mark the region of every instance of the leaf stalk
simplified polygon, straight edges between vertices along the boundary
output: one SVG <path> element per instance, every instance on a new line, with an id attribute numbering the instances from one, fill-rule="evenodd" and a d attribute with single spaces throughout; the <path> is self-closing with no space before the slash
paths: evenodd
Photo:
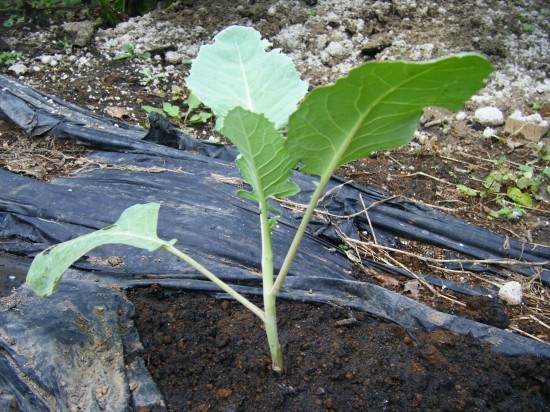
<path id="1" fill-rule="evenodd" d="M 180 258 L 202 274 L 232 297 L 254 313 L 265 323 L 266 319 L 264 311 L 236 291 L 230 286 L 215 275 L 198 262 L 172 245 L 164 245 L 163 248 L 169 252 Z"/>

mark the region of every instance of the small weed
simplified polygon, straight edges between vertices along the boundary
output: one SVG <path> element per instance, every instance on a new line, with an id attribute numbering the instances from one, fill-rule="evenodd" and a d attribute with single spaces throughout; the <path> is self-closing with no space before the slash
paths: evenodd
<path id="1" fill-rule="evenodd" d="M 139 80 L 140 84 L 144 86 L 148 85 L 150 82 L 154 82 L 157 79 L 161 78 L 165 78 L 169 75 L 166 73 L 154 73 L 149 69 L 144 69 L 139 72 L 144 76 Z"/>
<path id="2" fill-rule="evenodd" d="M 536 158 L 522 165 L 511 165 L 503 155 L 494 161 L 496 168 L 485 177 L 482 189 L 474 188 L 461 184 L 456 185 L 456 189 L 470 197 L 491 198 L 501 209 L 495 210 L 485 207 L 486 212 L 491 216 L 497 218 L 502 216 L 511 219 L 519 218 L 527 213 L 525 209 L 533 207 L 533 199 L 546 201 L 550 195 L 550 168 L 547 164 L 550 160 L 550 145 L 534 147 Z"/>
<path id="3" fill-rule="evenodd" d="M 66 35 L 62 39 L 57 42 L 58 45 L 62 47 L 65 51 L 69 53 L 72 52 L 73 46 Z"/>
<path id="4" fill-rule="evenodd" d="M 519 218 L 523 216 L 527 213 L 524 209 L 518 206 L 511 204 L 501 197 L 496 198 L 496 203 L 501 206 L 501 209 L 495 210 L 487 209 L 487 213 L 492 217 L 497 218 L 504 217 L 508 219 L 515 219 Z"/>
<path id="5" fill-rule="evenodd" d="M 213 115 L 210 111 L 202 110 L 197 110 L 202 106 L 200 101 L 194 94 L 189 93 L 183 103 L 188 109 L 182 114 L 180 107 L 167 101 L 163 102 L 162 108 L 145 105 L 141 108 L 148 113 L 155 112 L 170 118 L 173 121 L 181 125 L 184 132 L 188 133 L 192 132 L 191 125 L 205 123 L 211 119 Z M 178 86 L 172 86 L 170 100 L 174 102 L 182 99 L 185 90 Z"/>
<path id="6" fill-rule="evenodd" d="M 135 59 L 139 58 L 147 60 L 152 56 L 149 52 L 145 52 L 140 54 L 136 53 L 134 46 L 131 44 L 126 44 L 122 46 L 122 52 L 117 54 L 113 57 L 113 60 L 121 60 L 130 58 Z"/>
<path id="7" fill-rule="evenodd" d="M 516 20 L 518 24 L 520 30 L 525 33 L 533 33 L 535 30 L 535 22 L 530 16 L 526 15 L 516 16 Z"/>
<path id="8" fill-rule="evenodd" d="M 522 26 L 522 30 L 527 33 L 533 33 L 535 29 L 535 26 L 531 23 L 524 23 Z"/>
<path id="9" fill-rule="evenodd" d="M 171 88 L 172 97 L 171 99 L 172 101 L 176 101 L 181 99 L 184 91 L 184 89 L 176 85 L 172 85 Z"/>
<path id="10" fill-rule="evenodd" d="M 3 24 L 4 27 L 9 28 L 17 26 L 22 24 L 25 22 L 25 18 L 16 14 L 13 14 L 9 16 L 9 18 L 4 21 Z"/>
<path id="11" fill-rule="evenodd" d="M 19 58 L 22 56 L 22 52 L 4 52 L 0 54 L 0 64 L 9 65 L 10 65 L 14 64 L 17 60 Z"/>
<path id="12" fill-rule="evenodd" d="M 187 110 L 184 118 L 184 122 L 191 124 L 204 123 L 212 117 L 212 113 L 207 111 L 200 111 L 194 114 L 190 118 L 189 116 L 191 113 L 196 111 L 201 105 L 200 100 L 191 92 L 188 97 L 184 102 L 187 106 Z"/>
<path id="13" fill-rule="evenodd" d="M 473 197 L 482 197 L 484 196 L 484 192 L 480 190 L 477 190 L 461 184 L 458 184 L 456 187 L 457 189 L 468 196 Z"/>

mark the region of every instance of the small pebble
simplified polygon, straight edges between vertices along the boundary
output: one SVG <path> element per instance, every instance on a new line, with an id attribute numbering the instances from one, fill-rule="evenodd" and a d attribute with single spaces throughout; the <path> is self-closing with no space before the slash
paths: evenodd
<path id="1" fill-rule="evenodd" d="M 519 282 L 515 281 L 511 281 L 504 284 L 499 290 L 498 297 L 509 305 L 517 305 L 521 304 L 523 295 L 522 286 Z"/>
<path id="2" fill-rule="evenodd" d="M 16 75 L 18 76 L 26 74 L 28 71 L 28 67 L 21 63 L 15 63 L 8 68 L 8 70 L 12 72 Z"/>
<path id="3" fill-rule="evenodd" d="M 498 108 L 492 107 L 484 107 L 476 110 L 474 116 L 475 121 L 484 126 L 498 126 L 504 124 L 504 116 L 502 112 Z"/>
<path id="4" fill-rule="evenodd" d="M 466 112 L 462 111 L 461 111 L 457 113 L 455 117 L 456 120 L 459 121 L 465 120 L 467 116 Z"/>
<path id="5" fill-rule="evenodd" d="M 176 65 L 182 62 L 184 58 L 185 57 L 181 54 L 177 52 L 171 51 L 167 51 L 165 55 L 165 60 L 167 64 L 172 64 Z"/>

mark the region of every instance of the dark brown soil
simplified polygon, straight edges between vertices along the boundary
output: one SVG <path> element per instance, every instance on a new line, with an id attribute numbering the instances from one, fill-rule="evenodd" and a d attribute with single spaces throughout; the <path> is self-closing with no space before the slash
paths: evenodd
<path id="1" fill-rule="evenodd" d="M 346 308 L 283 301 L 279 303 L 279 325 L 286 366 L 282 376 L 271 372 L 266 340 L 258 319 L 236 302 L 216 300 L 212 297 L 172 291 L 153 286 L 147 289 L 132 290 L 129 294 L 137 309 L 136 322 L 146 353 L 147 366 L 164 396 L 170 411 L 357 411 L 375 410 L 402 411 L 415 409 L 426 411 L 541 411 L 550 408 L 550 360 L 530 357 L 505 357 L 497 354 L 474 338 L 442 331 L 409 333 L 401 327 Z"/>

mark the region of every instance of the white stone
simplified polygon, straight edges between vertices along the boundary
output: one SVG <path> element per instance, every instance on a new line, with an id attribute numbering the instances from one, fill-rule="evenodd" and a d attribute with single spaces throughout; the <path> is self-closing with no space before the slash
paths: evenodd
<path id="1" fill-rule="evenodd" d="M 474 116 L 475 120 L 482 125 L 487 126 L 498 126 L 504 124 L 504 116 L 502 112 L 498 108 L 492 107 L 483 107 L 476 110 Z"/>
<path id="2" fill-rule="evenodd" d="M 76 60 L 75 64 L 79 67 L 89 66 L 89 59 L 85 56 L 81 56 Z"/>
<path id="3" fill-rule="evenodd" d="M 459 121 L 465 120 L 467 116 L 466 112 L 462 111 L 461 111 L 457 113 L 455 117 L 456 120 Z"/>
<path id="4" fill-rule="evenodd" d="M 498 297 L 505 302 L 510 305 L 517 305 L 521 304 L 523 295 L 522 286 L 519 282 L 515 281 L 511 281 L 504 284 L 499 290 Z"/>
<path id="5" fill-rule="evenodd" d="M 40 62 L 41 60 L 42 64 L 47 65 L 51 64 L 52 59 L 53 61 L 53 56 L 49 55 L 43 55 L 41 56 L 40 57 Z"/>
<path id="6" fill-rule="evenodd" d="M 8 70 L 13 72 L 13 73 L 18 76 L 23 75 L 28 71 L 28 67 L 21 63 L 15 63 L 8 68 Z"/>
<path id="7" fill-rule="evenodd" d="M 542 117 L 539 113 L 535 113 L 530 115 L 522 115 L 521 111 L 519 110 L 515 110 L 509 117 L 509 118 L 519 120 L 526 122 L 537 124 L 541 124 L 543 122 L 543 118 Z"/>
<path id="8" fill-rule="evenodd" d="M 177 52 L 173 51 L 167 51 L 165 55 L 165 60 L 167 64 L 172 64 L 176 65 L 182 62 L 184 57 L 183 55 Z"/>

